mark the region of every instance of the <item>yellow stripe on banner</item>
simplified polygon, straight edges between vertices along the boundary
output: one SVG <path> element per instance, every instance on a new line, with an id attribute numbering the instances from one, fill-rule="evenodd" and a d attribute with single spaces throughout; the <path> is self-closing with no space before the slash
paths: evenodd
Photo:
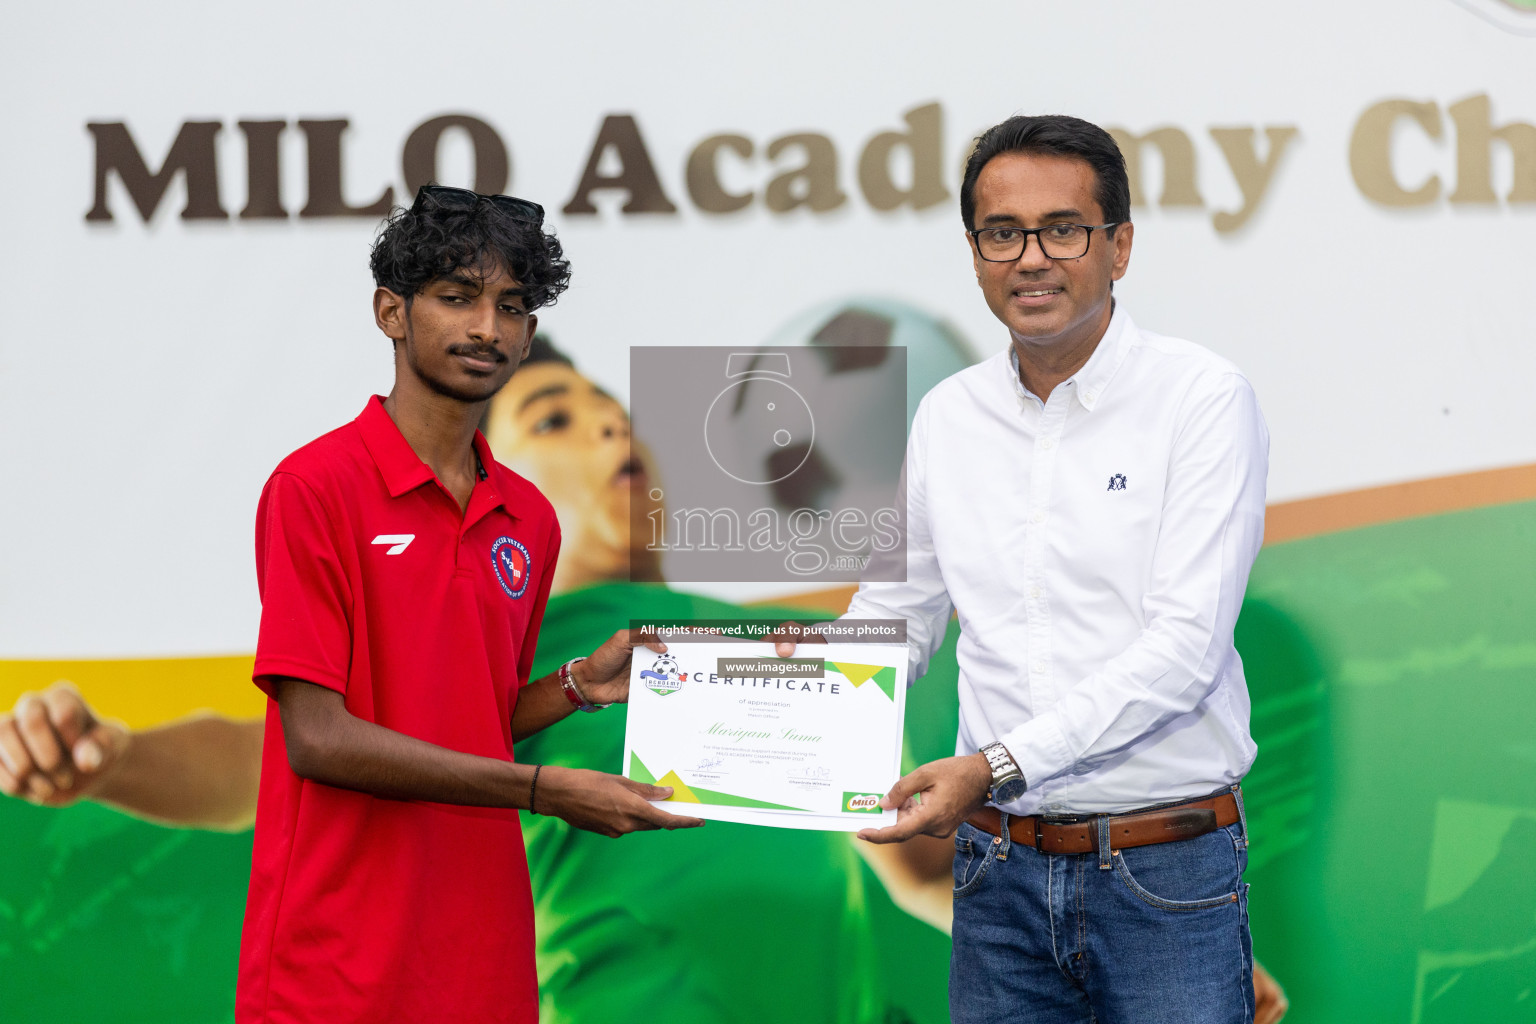
<path id="1" fill-rule="evenodd" d="M 100 716 L 120 719 L 133 728 L 145 728 L 201 710 L 210 710 L 234 718 L 250 718 L 265 715 L 266 698 L 251 681 L 254 655 L 215 657 L 103 660 L 0 660 L 0 712 L 9 711 L 23 692 L 43 689 L 60 679 L 74 682 Z"/>

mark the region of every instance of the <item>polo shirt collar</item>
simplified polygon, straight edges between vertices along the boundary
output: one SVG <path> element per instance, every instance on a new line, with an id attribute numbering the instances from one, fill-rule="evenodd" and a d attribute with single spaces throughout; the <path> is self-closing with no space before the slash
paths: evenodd
<path id="1" fill-rule="evenodd" d="M 392 497 L 398 497 L 434 479 L 434 473 L 415 453 L 385 409 L 382 396 L 374 395 L 355 421 L 365 445 L 379 470 Z"/>
<path id="2" fill-rule="evenodd" d="M 375 463 L 391 496 L 397 498 L 436 479 L 432 470 L 418 457 L 384 407 L 382 397 L 375 394 L 355 421 L 364 443 Z M 512 513 L 490 476 L 490 468 L 494 463 L 494 458 L 482 434 L 477 430 L 472 443 L 487 477 L 477 480 L 466 516 L 471 524 L 492 508 L 501 507 Z"/>
<path id="3" fill-rule="evenodd" d="M 1136 330 L 1123 306 L 1116 301 L 1109 325 L 1089 359 L 1081 369 L 1059 386 L 1072 385 L 1075 398 L 1084 409 L 1091 412 L 1103 397 L 1104 391 L 1123 363 Z M 1010 343 L 1008 360 L 1013 388 L 1022 400 L 1027 393 L 1020 379 L 1019 359 L 1016 348 Z"/>

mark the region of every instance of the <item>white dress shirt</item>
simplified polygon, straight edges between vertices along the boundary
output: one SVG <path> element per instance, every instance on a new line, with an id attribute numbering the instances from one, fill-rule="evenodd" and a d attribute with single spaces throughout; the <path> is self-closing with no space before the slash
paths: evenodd
<path id="1" fill-rule="evenodd" d="M 915 681 L 942 640 L 952 608 L 960 617 L 958 754 L 1000 740 L 1014 757 L 1029 784 L 1024 797 L 1002 808 L 1013 814 L 1105 813 L 1206 794 L 1242 779 L 1257 752 L 1249 732 L 1249 696 L 1232 636 L 1250 569 L 1262 541 L 1269 436 L 1249 382 L 1232 364 L 1198 345 L 1139 330 L 1118 305 L 1105 335 L 1084 367 L 1042 401 L 1021 386 L 1012 348 L 943 381 L 922 400 L 911 429 L 905 465 L 908 511 L 906 582 L 862 584 L 847 618 L 906 618 Z"/>

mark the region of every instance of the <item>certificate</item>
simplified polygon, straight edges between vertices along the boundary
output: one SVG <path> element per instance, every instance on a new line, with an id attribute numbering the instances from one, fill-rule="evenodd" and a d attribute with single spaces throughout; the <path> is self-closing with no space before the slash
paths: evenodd
<path id="1" fill-rule="evenodd" d="M 781 660 L 771 644 L 750 642 L 672 642 L 666 655 L 636 647 L 631 676 L 624 754 L 624 775 L 638 781 L 672 787 L 675 795 L 661 803 L 678 814 L 772 826 L 851 831 L 896 823 L 896 811 L 882 811 L 877 802 L 900 776 L 908 649 L 903 645 L 855 643 L 799 646 L 797 654 L 815 654 Z"/>

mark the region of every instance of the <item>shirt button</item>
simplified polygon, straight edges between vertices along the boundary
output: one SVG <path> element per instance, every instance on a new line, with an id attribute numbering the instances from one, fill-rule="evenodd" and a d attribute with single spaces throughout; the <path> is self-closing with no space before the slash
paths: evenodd
<path id="1" fill-rule="evenodd" d="M 1046 667 L 1044 662 L 1037 660 L 1031 665 L 1032 671 L 1038 673 L 1043 673 Z"/>
<path id="2" fill-rule="evenodd" d="M 1031 523 L 1040 524 L 1044 522 L 1046 517 L 1044 511 L 1036 510 L 1031 517 Z"/>
<path id="3" fill-rule="evenodd" d="M 1042 593 L 1041 588 L 1037 586 L 1032 586 L 1029 592 L 1029 596 L 1036 601 L 1040 598 Z"/>
<path id="4" fill-rule="evenodd" d="M 1086 399 L 1091 402 L 1096 398 L 1096 391 L 1092 390 L 1088 390 L 1085 394 Z"/>
<path id="5" fill-rule="evenodd" d="M 1049 450 L 1055 447 L 1055 440 L 1051 438 L 1045 438 L 1042 443 L 1042 448 Z"/>

